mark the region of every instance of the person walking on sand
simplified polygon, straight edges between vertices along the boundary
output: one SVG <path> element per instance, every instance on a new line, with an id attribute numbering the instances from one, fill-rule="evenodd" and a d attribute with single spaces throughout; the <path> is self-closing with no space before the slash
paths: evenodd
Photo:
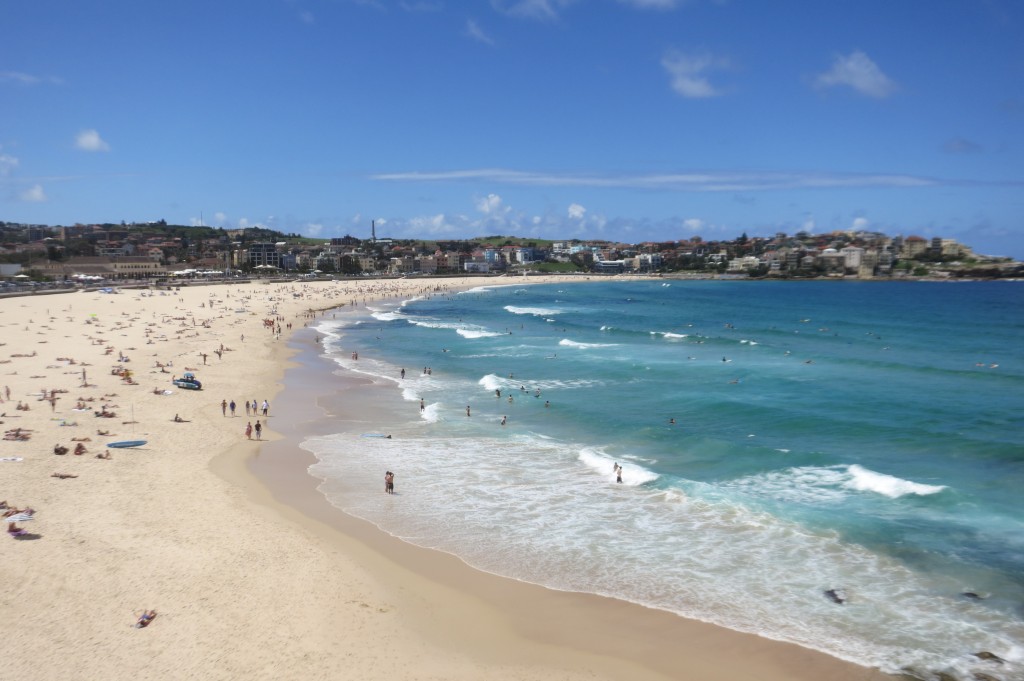
<path id="1" fill-rule="evenodd" d="M 270 408 L 269 402 L 265 399 L 262 404 L 262 414 L 264 417 L 268 416 L 269 406 Z"/>
<path id="2" fill-rule="evenodd" d="M 232 415 L 233 418 L 235 415 L 236 408 L 236 404 L 234 400 L 232 399 L 229 404 L 229 408 Z"/>
<path id="3" fill-rule="evenodd" d="M 255 424 L 254 428 L 256 435 L 256 440 L 261 440 L 262 427 L 261 423 L 258 419 Z"/>
<path id="4" fill-rule="evenodd" d="M 226 400 L 222 400 L 221 406 L 222 408 L 222 415 L 226 417 L 227 405 L 228 404 Z"/>
<path id="5" fill-rule="evenodd" d="M 247 439 L 251 440 L 252 439 L 252 435 L 253 427 L 251 422 L 249 422 L 246 427 L 245 430 L 245 434 L 247 438 Z"/>
<path id="6" fill-rule="evenodd" d="M 245 405 L 246 417 L 250 416 L 250 405 L 248 401 L 248 400 L 245 401 Z"/>

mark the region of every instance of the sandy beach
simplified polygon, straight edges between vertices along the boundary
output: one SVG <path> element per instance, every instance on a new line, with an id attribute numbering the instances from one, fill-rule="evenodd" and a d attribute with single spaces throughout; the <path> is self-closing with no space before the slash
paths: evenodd
<path id="1" fill-rule="evenodd" d="M 304 327 L 314 314 L 381 298 L 512 282 L 495 279 L 256 283 L 185 287 L 171 292 L 132 290 L 15 297 L 0 300 L 0 418 L 6 435 L 0 447 L 0 498 L 11 508 L 35 510 L 32 520 L 16 524 L 26 533 L 2 539 L 5 584 L 0 600 L 7 625 L 0 677 L 15 679 L 588 679 L 883 679 L 885 675 L 814 652 L 597 596 L 556 592 L 474 571 L 453 557 L 407 545 L 329 506 L 306 471 L 313 458 L 297 446 L 307 415 L 316 411 L 316 392 L 302 389 L 324 375 L 313 333 Z M 333 388 L 356 409 L 374 387 L 346 376 Z M 205 384 L 202 391 L 181 390 L 170 381 L 190 370 Z M 245 437 L 246 424 L 262 424 L 262 442 Z M 139 448 L 115 449 L 107 442 L 145 439 Z M 147 609 L 157 615 L 144 629 L 134 625 Z M 259 402 L 260 414 L 247 413 L 245 402 Z"/>

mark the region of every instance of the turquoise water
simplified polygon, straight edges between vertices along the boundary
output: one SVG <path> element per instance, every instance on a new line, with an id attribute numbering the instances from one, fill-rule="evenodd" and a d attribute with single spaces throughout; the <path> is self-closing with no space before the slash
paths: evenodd
<path id="1" fill-rule="evenodd" d="M 310 439 L 303 444 L 320 460 L 311 470 L 332 503 L 408 541 L 452 553 L 481 569 L 554 588 L 603 594 L 804 646 L 890 672 L 909 670 L 925 679 L 940 670 L 966 679 L 979 670 L 999 678 L 1024 678 L 1024 501 L 1024 289 L 1017 283 L 686 282 L 660 281 L 493 287 L 378 306 L 319 325 L 328 359 L 394 388 L 394 398 L 369 430 L 393 434 L 390 440 L 351 431 Z M 396 471 L 397 496 L 389 497 L 378 490 L 384 469 Z M 983 649 L 1007 660 L 1001 666 L 972 656 Z M 612 471 L 616 462 L 624 467 L 621 485 Z M 831 589 L 846 601 L 838 605 L 824 593 Z"/>

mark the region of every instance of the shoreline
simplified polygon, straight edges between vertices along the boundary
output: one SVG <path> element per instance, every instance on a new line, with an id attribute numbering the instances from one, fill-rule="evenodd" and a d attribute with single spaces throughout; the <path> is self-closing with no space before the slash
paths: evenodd
<path id="1" fill-rule="evenodd" d="M 461 601 L 456 609 L 469 609 L 476 614 L 443 625 L 459 631 L 437 638 L 433 616 L 412 612 L 419 634 L 434 638 L 439 645 L 452 645 L 476 638 L 475 649 L 490 661 L 508 662 L 526 657 L 550 664 L 563 663 L 569 650 L 577 660 L 570 667 L 582 666 L 606 679 L 731 679 L 748 674 L 776 679 L 882 679 L 894 677 L 793 644 L 772 640 L 604 596 L 556 590 L 478 570 L 451 554 L 412 545 L 332 505 L 318 489 L 321 481 L 306 470 L 318 460 L 298 444 L 312 433 L 299 431 L 324 417 L 308 417 L 327 396 L 348 404 L 357 399 L 364 403 L 367 391 L 377 392 L 376 398 L 393 400 L 395 387 L 343 372 L 320 355 L 321 348 L 306 337 L 312 330 L 292 336 L 293 360 L 285 371 L 284 386 L 277 401 L 286 403 L 292 422 L 279 439 L 244 461 L 225 462 L 220 475 L 254 478 L 264 488 L 250 498 L 256 503 L 270 505 L 299 523 L 313 522 L 322 527 L 324 539 L 352 549 L 353 542 L 359 545 L 360 557 L 393 584 L 412 578 L 422 581 L 421 590 L 435 593 L 436 602 L 430 609 L 452 608 L 453 594 Z M 513 642 L 493 643 L 499 630 L 513 634 Z M 345 425 L 315 427 L 314 433 L 339 431 Z M 555 653 L 520 650 L 539 646 L 545 650 L 556 645 Z M 481 632 L 482 621 L 497 631 Z M 737 659 L 738 655 L 750 657 L 749 665 Z M 516 652 L 505 650 L 512 643 Z M 325 364 L 336 371 L 324 371 Z"/>
<path id="2" fill-rule="evenodd" d="M 381 282 L 246 284 L 190 288 L 168 293 L 134 291 L 107 296 L 93 292 L 1 299 L 0 380 L 12 390 L 0 410 L 5 429 L 22 429 L 30 439 L 0 442 L 1 500 L 38 511 L 26 537 L 4 540 L 2 552 L 9 570 L 0 605 L 14 624 L 3 666 L 13 679 L 243 678 L 552 679 L 879 679 L 892 677 L 809 650 L 688 620 L 611 599 L 549 590 L 473 570 L 452 556 L 408 545 L 330 506 L 306 470 L 312 456 L 297 447 L 296 430 L 311 423 L 298 408 L 321 393 L 296 387 L 296 372 L 311 370 L 317 382 L 327 374 L 357 404 L 374 388 L 363 381 L 343 382 L 324 370 L 309 332 L 299 324 L 314 310 L 340 309 L 356 300 L 410 297 L 440 282 L 409 280 Z M 264 443 L 246 441 L 241 406 L 233 418 L 220 408 L 221 400 L 269 399 L 272 405 Z M 205 384 L 200 392 L 172 389 L 170 377 L 192 367 Z M 114 451 L 111 461 L 95 458 L 109 440 L 146 439 L 142 448 Z M 51 447 L 78 441 L 89 448 L 84 456 L 54 456 Z M 250 472 L 249 461 L 273 462 L 277 456 L 283 465 L 271 475 Z M 143 631 L 132 627 L 140 609 L 155 609 L 159 616 Z M 262 320 L 275 317 L 294 325 L 276 337 Z M 93 415 L 105 403 L 118 415 L 107 420 Z M 444 282 L 465 289 L 481 285 L 476 279 Z M 528 283 L 588 281 L 554 277 Z"/>

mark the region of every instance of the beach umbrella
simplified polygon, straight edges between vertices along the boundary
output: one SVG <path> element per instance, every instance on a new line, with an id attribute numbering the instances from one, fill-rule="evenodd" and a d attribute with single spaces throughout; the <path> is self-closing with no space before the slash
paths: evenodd
<path id="1" fill-rule="evenodd" d="M 22 274 L 18 274 L 13 276 L 15 277 L 13 278 L 26 279 L 30 277 L 27 275 Z"/>
<path id="2" fill-rule="evenodd" d="M 34 519 L 34 515 L 26 512 L 22 512 L 9 516 L 3 520 L 5 520 L 10 523 L 25 522 L 29 521 Z"/>

